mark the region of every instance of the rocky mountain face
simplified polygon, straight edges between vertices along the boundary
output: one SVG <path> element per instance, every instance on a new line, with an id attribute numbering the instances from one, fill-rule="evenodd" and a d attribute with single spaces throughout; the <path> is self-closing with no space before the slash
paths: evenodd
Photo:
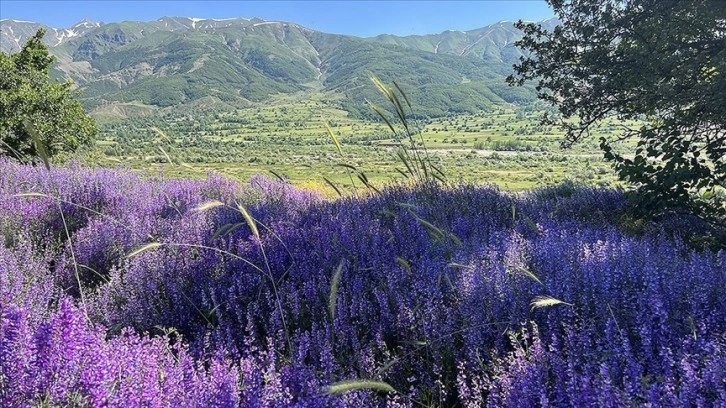
<path id="1" fill-rule="evenodd" d="M 0 49 L 7 54 L 18 51 L 26 39 L 43 26 L 47 31 L 45 39 L 57 61 L 53 69 L 53 77 L 73 80 L 82 92 L 84 103 L 91 109 L 101 109 L 120 104 L 132 104 L 156 107 L 184 106 L 203 100 L 230 106 L 241 106 L 264 101 L 278 94 L 321 92 L 335 95 L 340 106 L 354 115 L 367 116 L 366 100 L 378 101 L 380 97 L 368 79 L 373 74 L 385 81 L 396 80 L 409 94 L 420 115 L 439 116 L 451 113 L 473 112 L 494 104 L 532 101 L 535 93 L 530 89 L 508 87 L 503 80 L 522 53 L 513 44 L 521 35 L 511 22 L 502 22 L 471 31 L 449 31 L 431 35 L 402 37 L 389 35 L 366 38 L 322 33 L 293 23 L 240 18 L 219 20 L 178 17 L 164 17 L 152 22 L 124 22 L 104 24 L 82 21 L 70 28 L 58 29 L 31 22 L 8 19 L 0 21 Z M 553 26 L 556 22 L 549 19 L 542 24 Z"/>
<path id="2" fill-rule="evenodd" d="M 16 20 L 10 19 L 0 20 L 0 51 L 4 53 L 13 53 L 19 51 L 27 39 L 34 34 L 41 28 L 45 28 L 47 32 L 45 38 L 48 45 L 52 47 L 57 46 L 66 41 L 72 38 L 81 36 L 92 29 L 100 27 L 101 23 L 97 23 L 83 20 L 71 27 L 66 29 L 60 29 L 49 27 L 43 24 L 29 21 Z"/>

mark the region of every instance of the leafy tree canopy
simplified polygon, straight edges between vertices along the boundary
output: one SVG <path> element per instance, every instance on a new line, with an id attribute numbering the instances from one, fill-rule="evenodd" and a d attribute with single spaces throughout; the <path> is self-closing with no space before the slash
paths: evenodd
<path id="1" fill-rule="evenodd" d="M 72 82 L 59 83 L 50 80 L 50 68 L 54 58 L 42 42 L 46 30 L 40 29 L 37 33 L 28 39 L 20 52 L 11 55 L 0 53 L 0 154 L 12 156 L 22 160 L 29 160 L 38 155 L 39 151 L 31 132 L 35 133 L 50 157 L 62 151 L 74 151 L 81 145 L 90 145 L 97 132 L 95 121 L 92 117 L 86 115 L 83 108 L 76 98 L 79 95 L 71 90 Z"/>
<path id="2" fill-rule="evenodd" d="M 530 53 L 528 57 L 522 57 L 507 81 L 512 85 L 521 85 L 530 81 L 535 82 L 539 98 L 556 107 L 560 115 L 542 117 L 545 123 L 562 125 L 567 131 L 563 145 L 568 146 L 587 136 L 591 128 L 609 117 L 637 121 L 638 126 L 624 127 L 620 138 L 637 138 L 637 150 L 623 155 L 614 152 L 608 139 L 600 139 L 606 159 L 613 161 L 620 177 L 636 186 L 638 208 L 651 215 L 686 210 L 722 223 L 726 214 L 723 195 L 726 184 L 726 2 L 717 0 L 547 0 L 562 23 L 550 32 L 535 23 L 518 22 L 517 26 L 526 35 L 516 44 Z"/>

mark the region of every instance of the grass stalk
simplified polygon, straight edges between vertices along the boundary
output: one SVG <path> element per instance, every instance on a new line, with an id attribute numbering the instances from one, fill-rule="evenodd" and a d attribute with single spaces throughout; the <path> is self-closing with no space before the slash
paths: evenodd
<path id="1" fill-rule="evenodd" d="M 66 218 L 60 200 L 54 200 L 56 201 L 64 229 L 64 232 L 68 241 L 68 246 L 71 257 L 74 270 L 74 275 L 78 288 L 84 316 L 90 326 L 93 324 L 88 314 L 88 310 L 84 292 L 80 278 L 79 266 L 75 254 L 73 243 Z M 42 160 L 47 171 L 50 173 L 51 169 L 48 152 L 37 130 L 33 124 L 26 120 L 23 124 L 30 135 Z M 60 190 L 51 176 L 50 179 L 59 198 L 61 195 Z"/>

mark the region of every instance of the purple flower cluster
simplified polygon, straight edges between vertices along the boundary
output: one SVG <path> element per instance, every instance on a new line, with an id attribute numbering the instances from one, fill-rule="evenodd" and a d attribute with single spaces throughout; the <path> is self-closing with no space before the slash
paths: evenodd
<path id="1" fill-rule="evenodd" d="M 103 170 L 72 167 L 48 171 L 0 161 L 0 405 L 181 406 L 541 406 L 723 406 L 726 402 L 726 309 L 722 306 L 726 285 L 726 253 L 690 250 L 668 226 L 655 225 L 636 237 L 619 225 L 628 204 L 620 191 L 567 186 L 547 188 L 520 195 L 505 194 L 492 187 L 420 185 L 416 187 L 392 186 L 373 196 L 329 201 L 260 176 L 243 186 L 213 175 L 199 181 L 146 178 L 125 170 Z M 329 395 L 325 387 L 350 378 L 390 383 L 396 394 L 364 389 Z M 131 257 L 125 256 L 148 243 L 157 244 Z"/>
<path id="2" fill-rule="evenodd" d="M 28 406 L 41 402 L 50 406 L 160 406 L 233 407 L 238 405 L 238 371 L 221 358 L 210 359 L 206 370 L 194 361 L 180 344 L 171 345 L 162 338 L 140 337 L 126 329 L 110 340 L 104 340 L 105 332 L 89 325 L 81 311 L 71 305 L 71 301 L 63 300 L 58 311 L 48 321 L 34 327 L 29 323 L 25 311 L 11 305 L 0 307 L 0 398 L 3 407 Z"/>

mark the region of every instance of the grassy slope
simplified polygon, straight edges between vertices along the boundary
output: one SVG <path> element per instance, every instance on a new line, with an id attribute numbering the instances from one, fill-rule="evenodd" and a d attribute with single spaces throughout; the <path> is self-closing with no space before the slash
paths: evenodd
<path id="1" fill-rule="evenodd" d="M 368 79 L 373 73 L 385 81 L 395 79 L 410 92 L 413 99 L 419 101 L 415 114 L 421 117 L 441 117 L 449 114 L 474 113 L 505 102 L 533 101 L 535 92 L 530 88 L 510 89 L 504 82 L 516 53 L 510 42 L 517 36 L 512 27 L 497 25 L 465 33 L 448 32 L 433 36 L 411 37 L 360 38 L 316 32 L 294 24 L 241 20 L 227 26 L 204 26 L 193 28 L 189 19 L 163 19 L 151 22 L 128 22 L 105 24 L 50 50 L 60 57 L 53 77 L 69 77 L 78 84 L 88 107 L 108 110 L 108 104 L 140 103 L 149 106 L 183 108 L 203 98 L 213 97 L 228 105 L 240 107 L 251 101 L 270 101 L 279 93 L 292 94 L 303 91 L 341 96 L 340 107 L 356 117 L 371 119 L 371 114 L 364 101 L 382 102 L 378 94 L 368 86 Z"/>

